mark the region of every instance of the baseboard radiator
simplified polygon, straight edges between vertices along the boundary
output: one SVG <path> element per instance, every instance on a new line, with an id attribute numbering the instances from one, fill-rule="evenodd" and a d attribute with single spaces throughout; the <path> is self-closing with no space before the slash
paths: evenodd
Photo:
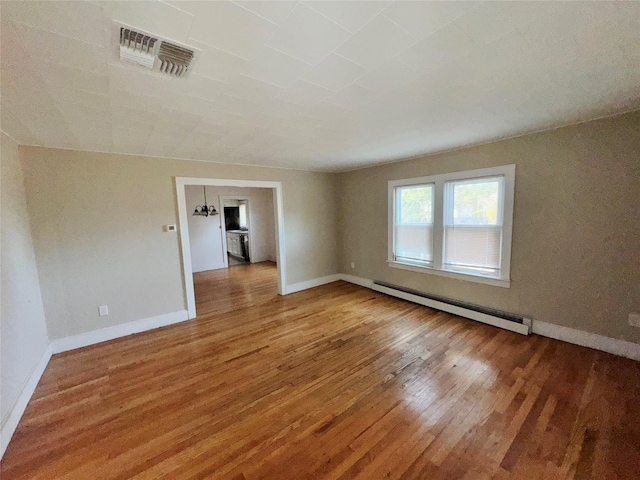
<path id="1" fill-rule="evenodd" d="M 373 282 L 373 289 L 380 292 L 453 314 L 485 323 L 501 328 L 522 334 L 527 335 L 531 333 L 531 320 L 521 315 L 494 309 L 426 293 L 381 281 L 377 280 Z"/>

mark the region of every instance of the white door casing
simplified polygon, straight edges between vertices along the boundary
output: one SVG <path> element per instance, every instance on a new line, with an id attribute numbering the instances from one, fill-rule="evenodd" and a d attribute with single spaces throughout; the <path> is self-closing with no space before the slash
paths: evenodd
<path id="1" fill-rule="evenodd" d="M 187 211 L 185 189 L 186 185 L 238 187 L 268 188 L 273 189 L 274 195 L 276 250 L 278 277 L 278 294 L 286 295 L 286 258 L 284 226 L 282 182 L 246 180 L 187 177 L 175 177 L 176 194 L 178 210 L 180 245 L 183 271 L 183 288 L 187 310 L 191 319 L 196 317 L 196 311 L 190 243 L 189 238 L 188 215 L 191 213 Z"/>

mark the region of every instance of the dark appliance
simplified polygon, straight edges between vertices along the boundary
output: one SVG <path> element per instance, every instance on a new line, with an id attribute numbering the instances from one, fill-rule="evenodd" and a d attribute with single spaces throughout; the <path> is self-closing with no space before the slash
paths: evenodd
<path id="1" fill-rule="evenodd" d="M 225 206 L 224 209 L 225 224 L 225 228 L 227 231 L 232 230 L 240 230 L 240 210 L 238 206 Z"/>

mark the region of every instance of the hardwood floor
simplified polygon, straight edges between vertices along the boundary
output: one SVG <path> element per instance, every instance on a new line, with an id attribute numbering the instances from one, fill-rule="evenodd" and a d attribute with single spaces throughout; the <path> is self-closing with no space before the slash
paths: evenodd
<path id="1" fill-rule="evenodd" d="M 277 273 L 276 264 L 271 262 L 262 262 L 253 264 L 235 265 L 230 268 L 194 273 L 194 290 L 196 301 L 196 311 L 198 319 L 202 318 L 266 304 L 270 301 L 279 299 L 277 288 Z"/>
<path id="2" fill-rule="evenodd" d="M 640 478 L 640 363 L 538 336 L 525 337 L 396 299 L 342 281 L 284 297 L 277 296 L 275 269 L 272 264 L 256 264 L 196 275 L 199 319 L 53 356 L 2 462 L 2 479 L 296 479 L 483 479 Z"/>

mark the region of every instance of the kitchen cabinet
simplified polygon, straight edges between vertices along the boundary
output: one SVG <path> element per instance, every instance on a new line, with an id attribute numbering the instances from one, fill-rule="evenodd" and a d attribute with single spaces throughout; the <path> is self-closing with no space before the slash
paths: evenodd
<path id="1" fill-rule="evenodd" d="M 232 255 L 249 261 L 248 238 L 248 231 L 229 231 L 226 233 L 227 245 L 227 249 L 228 253 Z"/>

